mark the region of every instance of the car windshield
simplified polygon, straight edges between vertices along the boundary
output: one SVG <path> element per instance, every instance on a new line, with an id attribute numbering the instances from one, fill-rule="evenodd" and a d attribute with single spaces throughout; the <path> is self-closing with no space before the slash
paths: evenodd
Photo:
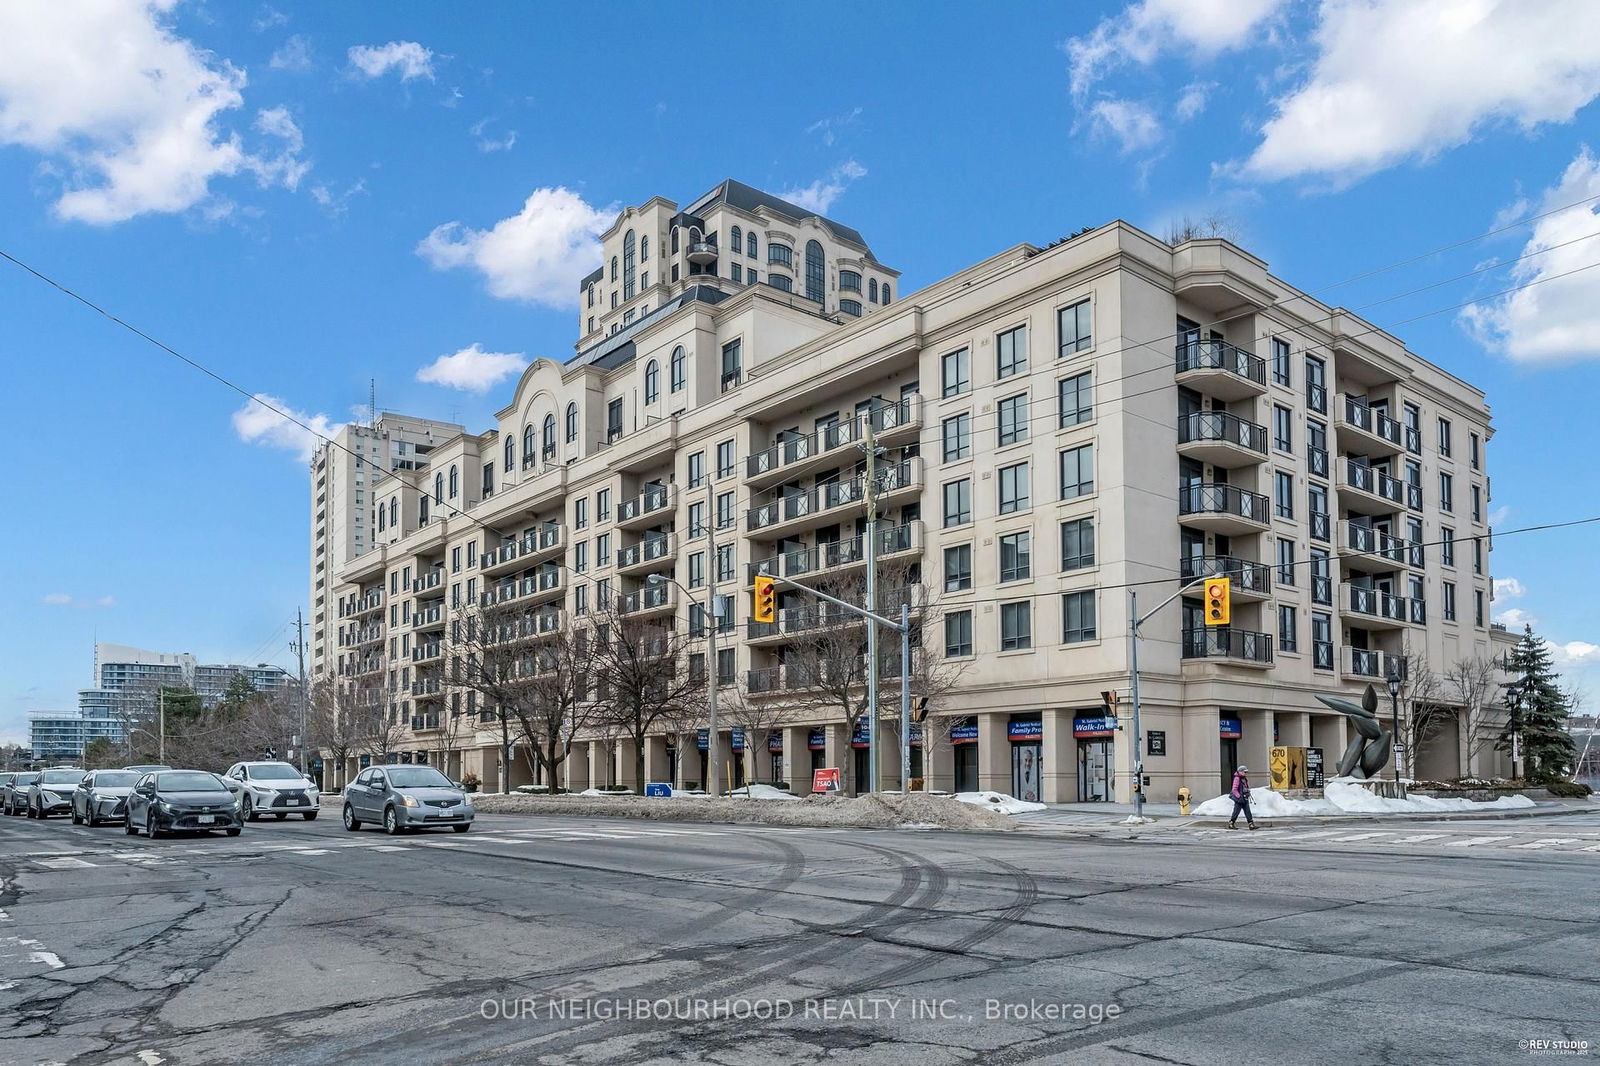
<path id="1" fill-rule="evenodd" d="M 437 770 L 430 767 L 391 767 L 386 771 L 391 785 L 395 787 L 451 787 L 448 779 Z"/>
<path id="2" fill-rule="evenodd" d="M 40 778 L 40 784 L 67 784 L 80 782 L 84 775 L 83 771 L 67 770 L 44 771 Z"/>
<path id="3" fill-rule="evenodd" d="M 156 785 L 157 791 L 189 792 L 212 791 L 228 791 L 217 777 L 208 773 L 192 771 L 163 773 L 158 775 Z"/>
<path id="4" fill-rule="evenodd" d="M 252 764 L 248 768 L 249 775 L 252 779 L 271 780 L 291 780 L 298 781 L 302 779 L 302 775 L 290 765 L 285 763 Z"/>
<path id="5" fill-rule="evenodd" d="M 100 772 L 95 775 L 94 784 L 98 787 L 131 787 L 135 785 L 140 775 L 134 772 L 120 771 Z"/>
<path id="6" fill-rule="evenodd" d="M 34 783 L 39 777 L 39 773 L 22 773 L 17 775 L 13 783 L 15 785 L 25 785 Z"/>

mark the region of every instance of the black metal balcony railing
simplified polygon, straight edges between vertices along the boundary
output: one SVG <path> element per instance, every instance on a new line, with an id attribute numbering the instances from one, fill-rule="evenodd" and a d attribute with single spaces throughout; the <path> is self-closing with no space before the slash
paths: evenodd
<path id="1" fill-rule="evenodd" d="M 1325 385 L 1312 382 L 1307 384 L 1306 391 L 1307 405 L 1309 409 L 1315 412 L 1325 414 L 1327 410 L 1327 390 Z"/>
<path id="2" fill-rule="evenodd" d="M 440 587 L 444 579 L 444 570 L 440 567 L 432 570 L 414 580 L 412 584 L 412 593 L 423 593 Z"/>
<path id="3" fill-rule="evenodd" d="M 1316 604 L 1331 606 L 1333 602 L 1333 585 L 1331 577 L 1325 574 L 1313 574 L 1311 582 L 1312 602 Z"/>
<path id="4" fill-rule="evenodd" d="M 1212 410 L 1195 412 L 1179 417 L 1179 444 L 1198 442 L 1219 442 L 1232 443 L 1265 456 L 1267 448 L 1267 432 L 1265 428 L 1229 412 Z"/>
<path id="5" fill-rule="evenodd" d="M 1312 641 L 1313 659 L 1313 668 L 1323 670 L 1332 670 L 1334 666 L 1334 644 L 1330 641 Z"/>
<path id="6" fill-rule="evenodd" d="M 1316 511 L 1310 511 L 1309 516 L 1310 534 L 1312 538 L 1324 541 L 1329 541 L 1331 536 L 1331 527 L 1332 523 L 1331 516 L 1328 512 Z"/>
<path id="7" fill-rule="evenodd" d="M 1409 616 L 1409 608 L 1407 598 L 1364 586 L 1352 585 L 1349 588 L 1348 604 L 1351 611 L 1357 613 L 1398 622 L 1405 622 Z"/>
<path id="8" fill-rule="evenodd" d="M 1347 525 L 1346 546 L 1357 554 L 1374 558 L 1380 558 L 1398 565 L 1404 565 L 1411 546 L 1408 542 L 1387 532 L 1362 523 L 1352 522 Z"/>
<path id="9" fill-rule="evenodd" d="M 867 481 L 864 474 L 847 481 L 829 482 L 804 491 L 788 493 L 751 508 L 747 513 L 749 529 L 756 530 L 865 500 Z M 913 485 L 913 462 L 906 460 L 880 470 L 875 477 L 876 490 L 880 495 Z"/>
<path id="10" fill-rule="evenodd" d="M 799 549 L 747 564 L 746 584 L 750 583 L 758 573 L 791 578 L 856 563 L 865 559 L 865 539 L 863 535 Z M 899 526 L 877 529 L 877 552 L 880 557 L 909 550 L 914 545 L 914 531 L 911 522 Z"/>
<path id="11" fill-rule="evenodd" d="M 724 372 L 721 376 L 721 391 L 725 393 L 739 386 L 742 381 L 742 374 L 739 370 L 738 371 Z"/>
<path id="12" fill-rule="evenodd" d="M 1329 476 L 1329 455 L 1325 448 L 1308 448 L 1307 452 L 1308 460 L 1308 469 L 1311 475 L 1325 478 Z"/>
<path id="13" fill-rule="evenodd" d="M 1403 496 L 1403 483 L 1384 472 L 1347 458 L 1345 468 L 1345 484 L 1349 487 L 1373 494 L 1399 505 Z"/>
<path id="14" fill-rule="evenodd" d="M 1270 634 L 1226 627 L 1209 627 L 1209 628 L 1185 630 L 1183 634 L 1183 659 L 1217 658 L 1267 664 L 1273 662 L 1273 641 Z"/>
<path id="15" fill-rule="evenodd" d="M 1382 411 L 1374 409 L 1358 398 L 1351 396 L 1345 396 L 1344 418 L 1346 423 L 1379 437 L 1399 447 L 1402 439 L 1401 424 Z"/>
<path id="16" fill-rule="evenodd" d="M 1412 454 L 1420 455 L 1422 449 L 1420 428 L 1404 425 L 1403 432 L 1404 448 Z"/>
<path id="17" fill-rule="evenodd" d="M 1186 582 L 1212 577 L 1229 577 L 1234 589 L 1252 593 L 1269 594 L 1272 588 L 1271 568 L 1266 564 L 1225 556 L 1186 556 L 1181 559 L 1181 579 Z"/>
<path id="18" fill-rule="evenodd" d="M 639 496 L 621 502 L 617 509 L 617 522 L 624 522 L 646 515 L 666 507 L 671 497 L 670 488 L 652 485 L 646 488 Z"/>
<path id="19" fill-rule="evenodd" d="M 1266 381 L 1266 364 L 1264 360 L 1232 344 L 1218 340 L 1189 339 L 1178 342 L 1176 356 L 1178 373 L 1197 370 L 1219 370 L 1231 373 L 1265 387 Z"/>
<path id="20" fill-rule="evenodd" d="M 1421 512 L 1423 508 L 1423 490 L 1420 484 L 1405 482 L 1405 489 L 1406 504 L 1408 509 Z"/>
<path id="21" fill-rule="evenodd" d="M 1185 515 L 1198 514 L 1220 514 L 1236 516 L 1262 523 L 1269 523 L 1271 514 L 1269 500 L 1265 495 L 1227 484 L 1211 483 L 1194 483 L 1180 487 L 1179 496 L 1180 513 Z"/>

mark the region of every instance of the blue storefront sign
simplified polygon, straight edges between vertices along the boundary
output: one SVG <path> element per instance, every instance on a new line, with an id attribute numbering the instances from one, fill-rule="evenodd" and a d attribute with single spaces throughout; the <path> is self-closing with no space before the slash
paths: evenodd
<path id="1" fill-rule="evenodd" d="M 1007 738 L 1013 742 L 1029 742 L 1042 740 L 1042 720 L 1023 720 L 1008 722 Z"/>
<path id="2" fill-rule="evenodd" d="M 744 752 L 745 742 L 744 733 L 742 728 L 735 727 L 731 732 L 731 751 L 736 752 Z M 700 751 L 708 751 L 708 729 L 698 729 L 697 734 L 697 746 Z"/>
<path id="3" fill-rule="evenodd" d="M 808 736 L 808 749 L 814 751 L 826 750 L 826 734 L 825 729 L 819 728 L 814 728 L 809 731 Z"/>
<path id="4" fill-rule="evenodd" d="M 922 746 L 923 742 L 923 727 L 919 724 L 914 724 L 910 726 L 909 738 L 911 746 L 916 747 Z"/>
<path id="5" fill-rule="evenodd" d="M 1239 718 L 1220 717 L 1219 722 L 1219 737 L 1227 739 L 1237 739 L 1242 737 L 1242 724 Z"/>
<path id="6" fill-rule="evenodd" d="M 783 750 L 783 737 L 781 732 L 774 730 L 768 734 L 768 751 L 774 753 L 781 753 Z"/>
<path id="7" fill-rule="evenodd" d="M 867 722 L 859 720 L 851 739 L 851 746 L 858 749 L 865 748 L 870 748 L 870 741 Z"/>
<path id="8" fill-rule="evenodd" d="M 974 743 L 978 742 L 978 727 L 975 723 L 953 724 L 950 729 L 950 739 L 952 744 Z"/>
<path id="9" fill-rule="evenodd" d="M 1073 729 L 1074 737 L 1110 737 L 1115 735 L 1116 727 L 1116 719 L 1108 716 L 1078 716 L 1074 718 Z"/>
<path id="10" fill-rule="evenodd" d="M 709 750 L 709 733 L 708 729 L 699 729 L 697 732 L 697 747 L 700 751 L 704 752 Z"/>

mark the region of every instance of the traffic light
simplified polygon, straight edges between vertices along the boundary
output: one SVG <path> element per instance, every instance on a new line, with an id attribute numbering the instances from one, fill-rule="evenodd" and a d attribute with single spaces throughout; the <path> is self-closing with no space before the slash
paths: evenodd
<path id="1" fill-rule="evenodd" d="M 925 721 L 929 712 L 929 698 L 925 696 L 916 696 L 911 699 L 911 715 L 913 720 L 920 723 Z"/>
<path id="2" fill-rule="evenodd" d="M 775 619 L 775 601 L 774 580 L 771 576 L 757 575 L 754 580 L 753 599 L 753 621 L 771 624 Z"/>
<path id="3" fill-rule="evenodd" d="M 1230 624 L 1231 606 L 1230 601 L 1231 583 L 1229 578 L 1212 578 L 1205 581 L 1205 626 L 1225 626 Z"/>

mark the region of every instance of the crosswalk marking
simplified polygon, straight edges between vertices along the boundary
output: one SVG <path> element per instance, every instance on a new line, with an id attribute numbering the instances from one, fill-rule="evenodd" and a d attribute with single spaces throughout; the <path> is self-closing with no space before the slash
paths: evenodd
<path id="1" fill-rule="evenodd" d="M 35 860 L 40 865 L 55 869 L 84 868 L 95 866 L 94 864 L 74 857 L 58 857 Z"/>
<path id="2" fill-rule="evenodd" d="M 1332 838 L 1332 842 L 1344 843 L 1377 839 L 1386 837 L 1390 835 L 1388 832 L 1365 832 L 1363 833 L 1349 834 Z"/>
<path id="3" fill-rule="evenodd" d="M 1442 846 L 1453 847 L 1470 847 L 1512 839 L 1512 837 L 1504 836 L 1489 836 L 1487 837 L 1472 837 L 1452 841 Z"/>
<path id="4" fill-rule="evenodd" d="M 1447 834 L 1420 834 L 1403 837 L 1396 839 L 1391 843 L 1402 844 L 1413 844 L 1445 837 Z"/>
<path id="5" fill-rule="evenodd" d="M 1518 844 L 1508 845 L 1509 847 L 1521 849 L 1538 849 L 1558 847 L 1563 845 L 1577 842 L 1576 838 L 1542 838 L 1534 841 Z"/>

